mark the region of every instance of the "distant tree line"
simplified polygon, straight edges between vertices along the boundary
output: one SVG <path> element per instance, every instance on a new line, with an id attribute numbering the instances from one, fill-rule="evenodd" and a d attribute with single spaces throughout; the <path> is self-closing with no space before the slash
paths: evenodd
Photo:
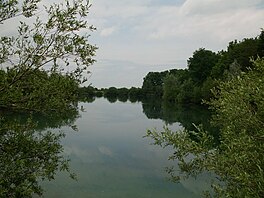
<path id="1" fill-rule="evenodd" d="M 129 99 L 131 102 L 142 101 L 153 98 L 158 99 L 171 103 L 186 104 L 192 103 L 197 104 L 201 104 L 202 100 L 209 100 L 212 96 L 211 89 L 217 86 L 221 82 L 229 80 L 242 72 L 246 72 L 254 67 L 251 60 L 264 55 L 264 31 L 261 31 L 260 35 L 254 38 L 246 38 L 241 41 L 236 40 L 229 43 L 226 50 L 219 51 L 217 53 L 203 48 L 197 49 L 187 61 L 187 69 L 175 69 L 159 72 L 150 72 L 143 78 L 143 84 L 141 88 L 117 88 L 113 87 L 100 89 L 95 88 L 91 86 L 85 87 L 81 87 L 79 90 L 80 99 L 85 100 L 92 100 L 96 97 L 106 97 L 110 102 L 121 101 L 125 102 Z"/>
<path id="2" fill-rule="evenodd" d="M 133 103 L 136 102 L 141 101 L 144 94 L 143 95 L 142 90 L 143 89 L 134 87 L 128 88 L 124 88 L 126 87 L 120 88 L 113 87 L 107 88 L 103 88 L 99 89 L 95 87 L 91 86 L 87 86 L 89 87 L 80 87 L 79 90 L 79 100 L 81 101 L 92 102 L 96 99 L 94 98 L 98 98 L 102 97 L 107 98 L 108 101 L 112 103 L 116 102 L 118 100 L 122 102 L 127 102 L 128 100 Z"/>

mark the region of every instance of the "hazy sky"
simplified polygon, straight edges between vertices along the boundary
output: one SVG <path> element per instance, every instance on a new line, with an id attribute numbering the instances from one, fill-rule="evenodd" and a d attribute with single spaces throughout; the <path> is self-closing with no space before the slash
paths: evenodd
<path id="1" fill-rule="evenodd" d="M 92 34 L 91 38 L 91 42 L 96 44 L 99 48 L 96 58 L 97 62 L 91 67 L 92 75 L 88 82 L 98 87 L 105 87 L 114 86 L 118 87 L 127 86 L 141 86 L 143 77 L 150 71 L 159 71 L 176 68 L 186 68 L 186 60 L 193 55 L 191 54 L 196 50 L 202 47 L 215 51 L 225 49 L 229 42 L 235 39 L 240 40 L 244 38 L 253 37 L 257 36 L 264 25 L 264 0 L 91 0 L 92 5 L 88 19 L 90 23 L 97 27 L 97 31 Z"/>

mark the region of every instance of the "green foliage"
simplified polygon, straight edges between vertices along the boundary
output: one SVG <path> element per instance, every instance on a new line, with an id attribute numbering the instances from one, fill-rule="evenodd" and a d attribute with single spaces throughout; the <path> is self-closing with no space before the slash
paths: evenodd
<path id="1" fill-rule="evenodd" d="M 189 70 L 174 70 L 174 71 L 167 75 L 164 80 L 163 89 L 163 99 L 166 101 L 180 103 L 182 102 L 179 97 L 178 97 L 183 90 L 182 86 L 183 84 L 189 76 L 188 71 Z"/>
<path id="2" fill-rule="evenodd" d="M 202 100 L 207 100 L 212 97 L 211 90 L 219 84 L 219 82 L 229 80 L 236 76 L 240 75 L 241 72 L 244 72 L 253 67 L 252 63 L 250 61 L 251 58 L 256 58 L 263 53 L 264 46 L 263 43 L 263 30 L 258 37 L 254 38 L 244 39 L 240 42 L 234 41 L 229 43 L 226 51 L 221 51 L 217 53 L 202 48 L 194 52 L 192 57 L 188 58 L 188 69 L 184 70 L 175 70 L 166 76 L 166 77 L 163 81 L 163 99 L 167 101 L 186 104 L 187 103 L 192 103 L 201 104 Z"/>
<path id="3" fill-rule="evenodd" d="M 87 86 L 89 87 L 79 87 L 78 90 L 78 101 L 92 102 L 94 101 L 96 97 L 102 97 L 103 95 L 103 91 L 96 88 L 92 86 Z"/>
<path id="4" fill-rule="evenodd" d="M 175 149 L 173 154 L 169 159 L 178 161 L 179 172 L 176 172 L 172 169 L 168 169 L 168 173 L 171 174 L 173 180 L 176 181 L 183 179 L 189 176 L 196 176 L 200 173 L 207 171 L 214 173 L 221 182 L 217 180 L 213 182 L 212 186 L 216 193 L 210 196 L 221 197 L 262 197 L 264 193 L 264 177 L 263 173 L 264 161 L 264 156 L 263 152 L 264 148 L 264 89 L 264 59 L 258 58 L 254 63 L 253 69 L 234 78 L 229 81 L 221 83 L 214 93 L 215 98 L 209 103 L 216 112 L 213 121 L 220 129 L 220 141 L 218 145 L 215 144 L 215 138 L 209 133 L 197 126 L 198 132 L 183 131 L 173 132 L 166 128 L 161 132 L 148 130 L 147 136 L 152 138 L 155 144 L 160 145 L 164 147 L 171 146 Z"/>
<path id="5" fill-rule="evenodd" d="M 54 110 L 61 111 L 67 109 L 75 108 L 74 101 L 76 101 L 76 93 L 78 88 L 78 84 L 75 79 L 70 76 L 57 73 L 53 73 L 49 74 L 46 71 L 36 70 L 27 76 L 27 77 L 17 81 L 15 85 L 11 86 L 7 89 L 0 96 L 0 107 L 8 109 L 25 110 L 31 110 L 41 112 L 46 112 Z M 17 73 L 12 70 L 8 69 L 6 72 L 2 71 L 2 77 L 0 80 L 0 84 L 7 85 L 14 77 Z"/>
<path id="6" fill-rule="evenodd" d="M 219 58 L 219 55 L 209 50 L 204 50 L 206 49 L 202 48 L 198 50 L 197 50 L 194 52 L 192 58 L 191 56 L 187 62 L 188 64 L 188 70 L 191 78 L 195 84 L 201 85 L 211 73 L 211 71 L 213 67 L 217 62 Z"/>
<path id="7" fill-rule="evenodd" d="M 104 89 L 103 94 L 104 92 L 104 97 L 108 99 L 111 102 L 116 102 L 118 100 L 122 102 L 126 102 L 131 97 L 130 95 L 134 93 L 135 94 L 137 93 L 138 89 L 133 87 L 129 89 L 124 87 L 123 88 L 119 88 L 111 87 L 107 89 Z M 136 101 L 140 99 L 136 96 L 138 95 L 134 95 Z"/>
<path id="8" fill-rule="evenodd" d="M 129 90 L 128 94 L 129 98 L 130 101 L 133 102 L 141 101 L 141 100 L 143 96 L 142 95 L 142 90 L 139 88 L 133 87 L 132 86 Z"/>
<path id="9" fill-rule="evenodd" d="M 163 71 L 165 72 L 150 72 L 145 76 L 143 80 L 142 91 L 144 93 L 145 97 L 157 97 L 161 98 L 163 94 L 163 83 L 164 79 L 168 73 L 168 71 Z"/>
<path id="10" fill-rule="evenodd" d="M 110 87 L 110 88 L 105 90 L 104 92 L 104 96 L 107 98 L 117 98 L 118 94 L 118 89 L 114 87 Z"/>
<path id="11" fill-rule="evenodd" d="M 201 87 L 199 91 L 199 97 L 201 97 L 197 100 L 201 100 L 201 98 L 204 100 L 208 100 L 213 97 L 213 95 L 211 91 L 212 89 L 218 85 L 218 81 L 215 80 L 209 76 L 204 82 Z"/>
<path id="12" fill-rule="evenodd" d="M 41 0 L 26 0 L 22 2 L 21 8 L 18 7 L 18 1 L 16 0 L 1 0 L 0 3 L 0 23 L 1 23 L 6 20 L 14 17 L 20 15 L 22 15 L 28 18 L 29 17 L 31 17 L 37 9 L 37 3 L 41 2 L 39 1 Z"/>
<path id="13" fill-rule="evenodd" d="M 193 56 L 189 58 L 188 63 L 188 69 L 184 70 L 175 70 L 169 75 L 165 78 L 163 86 L 163 100 L 167 101 L 185 104 L 191 103 L 195 103 L 200 104 L 202 99 L 206 99 L 210 97 L 210 89 L 213 88 L 216 83 L 210 76 L 213 67 L 218 61 L 220 56 L 212 51 L 201 48 L 202 49 L 196 50 L 193 54 Z"/>
<path id="14" fill-rule="evenodd" d="M 129 89 L 127 88 L 121 88 L 111 87 L 107 89 L 104 89 L 103 93 L 104 97 L 108 99 L 109 102 L 113 103 L 117 101 L 118 100 L 122 102 L 126 102 L 128 100 L 129 94 Z"/>
<path id="15" fill-rule="evenodd" d="M 164 79 L 163 90 L 163 99 L 168 102 L 172 102 L 180 104 L 185 104 L 196 103 L 200 104 L 201 102 L 201 89 L 200 85 L 197 85 L 190 76 L 190 74 L 189 70 L 174 70 L 174 72 L 170 74 Z"/>
<path id="16" fill-rule="evenodd" d="M 257 49 L 259 58 L 260 57 L 264 57 L 264 29 L 262 29 L 261 33 L 258 38 L 258 44 Z"/>
<path id="17" fill-rule="evenodd" d="M 163 98 L 165 101 L 179 103 L 184 104 L 195 103 L 200 104 L 203 98 L 209 98 L 210 94 L 210 89 L 215 85 L 214 81 L 210 76 L 211 70 L 218 60 L 219 56 L 213 52 L 204 49 L 200 49 L 195 51 L 193 55 L 188 61 L 188 69 L 182 70 L 174 70 L 164 79 L 163 90 Z"/>
<path id="18" fill-rule="evenodd" d="M 20 25 L 17 28 L 17 36 L 2 36 L 0 39 L 0 63 L 4 66 L 1 72 L 0 88 L 1 100 L 1 107 L 23 109 L 35 109 L 39 111 L 38 105 L 45 100 L 45 105 L 51 105 L 51 109 L 61 109 L 69 100 L 76 90 L 76 85 L 86 80 L 83 74 L 88 72 L 88 68 L 94 61 L 92 57 L 95 55 L 96 47 L 88 43 L 88 35 L 79 34 L 78 31 L 87 30 L 93 31 L 94 27 L 89 25 L 83 18 L 87 16 L 90 7 L 89 2 L 82 0 L 75 0 L 72 2 L 66 1 L 65 4 L 53 4 L 45 8 L 46 16 L 42 18 L 34 16 L 34 12 L 38 9 L 37 5 L 40 0 L 35 0 L 31 1 L 25 0 L 21 4 L 16 1 L 1 1 L 0 8 L 0 22 L 5 23 L 7 19 L 20 16 Z M 31 17 L 35 22 L 29 25 L 21 20 L 25 19 L 21 15 L 25 17 Z M 62 101 L 63 96 L 66 101 Z M 67 71 L 63 70 L 68 67 Z"/>
<path id="19" fill-rule="evenodd" d="M 243 40 L 239 42 L 235 40 L 235 41 L 230 42 L 227 48 L 227 51 L 223 51 L 218 54 L 220 54 L 220 58 L 218 62 L 213 66 L 211 74 L 213 78 L 225 79 L 227 75 L 223 75 L 226 70 L 229 70 L 230 65 L 234 63 L 235 61 L 239 66 L 240 64 L 240 69 L 243 71 L 247 71 L 247 68 L 252 67 L 252 63 L 250 61 L 251 58 L 257 58 L 258 55 L 260 55 L 261 47 L 259 46 L 260 40 L 258 37 L 256 38 L 248 38 Z"/>
<path id="20" fill-rule="evenodd" d="M 57 171 L 69 171 L 68 161 L 62 154 L 63 148 L 59 141 L 65 134 L 39 131 L 48 127 L 59 127 L 63 125 L 70 125 L 73 129 L 77 128 L 72 123 L 78 115 L 77 104 L 78 85 L 86 80 L 84 74 L 88 72 L 88 67 L 95 61 L 93 57 L 97 48 L 88 42 L 89 34 L 85 33 L 96 29 L 87 23 L 86 17 L 90 8 L 89 0 L 82 0 L 64 1 L 64 3 L 56 3 L 44 6 L 41 13 L 35 17 L 35 13 L 39 10 L 40 0 L 25 0 L 21 1 L 11 0 L 0 0 L 0 26 L 15 17 L 20 23 L 16 28 L 17 32 L 15 36 L 1 35 L 0 40 L 0 62 L 1 66 L 0 73 L 0 163 L 0 197 L 30 197 L 34 194 L 41 195 L 42 191 L 39 180 L 53 180 Z M 32 114 L 26 123 L 10 118 L 10 112 L 15 111 L 21 114 L 27 112 Z M 47 122 L 42 122 L 38 125 L 33 114 L 48 118 Z"/>
<path id="21" fill-rule="evenodd" d="M 83 101 L 87 101 L 92 102 L 94 101 L 96 97 L 102 97 L 102 96 L 106 98 L 112 103 L 117 101 L 118 100 L 122 102 L 127 102 L 125 101 L 130 100 L 130 102 L 134 102 L 141 101 L 143 96 L 142 95 L 142 90 L 139 88 L 134 87 L 128 88 L 122 87 L 124 88 L 115 88 L 117 87 L 104 88 L 100 89 L 90 86 L 86 87 L 79 87 L 78 92 L 78 100 Z"/>

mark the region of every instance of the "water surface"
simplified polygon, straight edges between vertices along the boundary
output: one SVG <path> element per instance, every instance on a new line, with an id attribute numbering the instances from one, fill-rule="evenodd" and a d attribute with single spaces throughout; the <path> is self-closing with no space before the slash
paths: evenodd
<path id="1" fill-rule="evenodd" d="M 190 179 L 178 184 L 170 182 L 164 170 L 166 166 L 175 165 L 176 163 L 167 161 L 168 155 L 173 151 L 169 150 L 164 150 L 157 146 L 151 145 L 151 140 L 143 137 L 148 129 L 156 128 L 161 130 L 165 123 L 160 119 L 149 119 L 143 112 L 141 103 L 119 102 L 111 103 L 104 99 L 98 99 L 91 103 L 80 103 L 79 105 L 84 107 L 85 111 L 81 113 L 81 117 L 76 121 L 79 131 L 75 132 L 69 128 L 61 128 L 66 132 L 66 136 L 62 143 L 65 149 L 65 155 L 70 158 L 71 170 L 77 174 L 78 181 L 71 180 L 67 174 L 59 173 L 55 180 L 50 182 L 44 182 L 43 186 L 45 190 L 44 197 L 50 198 L 65 197 L 73 197 L 80 198 L 84 197 L 93 198 L 137 198 L 180 197 L 189 198 L 201 197 L 201 189 L 205 186 L 209 186 L 202 177 L 197 181 Z M 181 128 L 180 123 L 174 123 L 168 127 L 176 131 Z"/>

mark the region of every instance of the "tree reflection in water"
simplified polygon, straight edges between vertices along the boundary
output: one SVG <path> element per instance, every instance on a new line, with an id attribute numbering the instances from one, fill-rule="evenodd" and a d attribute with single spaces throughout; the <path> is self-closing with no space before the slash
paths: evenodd
<path id="1" fill-rule="evenodd" d="M 160 100 L 156 100 L 152 99 L 154 100 L 148 100 L 142 101 L 142 106 L 144 114 L 150 119 L 159 119 L 163 120 L 166 124 L 166 125 L 170 125 L 177 122 L 181 124 L 182 127 L 188 131 L 195 131 L 197 130 L 196 126 L 202 125 L 204 130 L 209 131 L 213 133 L 212 135 L 218 139 L 218 129 L 210 124 L 212 113 L 206 106 L 190 104 L 191 105 L 184 105 L 172 103 L 168 103 Z"/>
<path id="2" fill-rule="evenodd" d="M 51 129 L 61 127 L 65 125 L 72 126 L 78 116 L 78 111 L 75 109 L 63 114 L 58 115 L 54 113 L 47 115 L 35 114 L 19 113 L 3 111 L 0 112 L 0 193 L 0 197 L 30 197 L 34 194 L 41 195 L 43 190 L 38 182 L 42 180 L 53 180 L 57 171 L 68 171 L 71 177 L 75 176 L 69 172 L 69 160 L 63 156 L 63 147 L 61 144 L 61 139 L 65 136 L 63 132 L 52 132 Z"/>

